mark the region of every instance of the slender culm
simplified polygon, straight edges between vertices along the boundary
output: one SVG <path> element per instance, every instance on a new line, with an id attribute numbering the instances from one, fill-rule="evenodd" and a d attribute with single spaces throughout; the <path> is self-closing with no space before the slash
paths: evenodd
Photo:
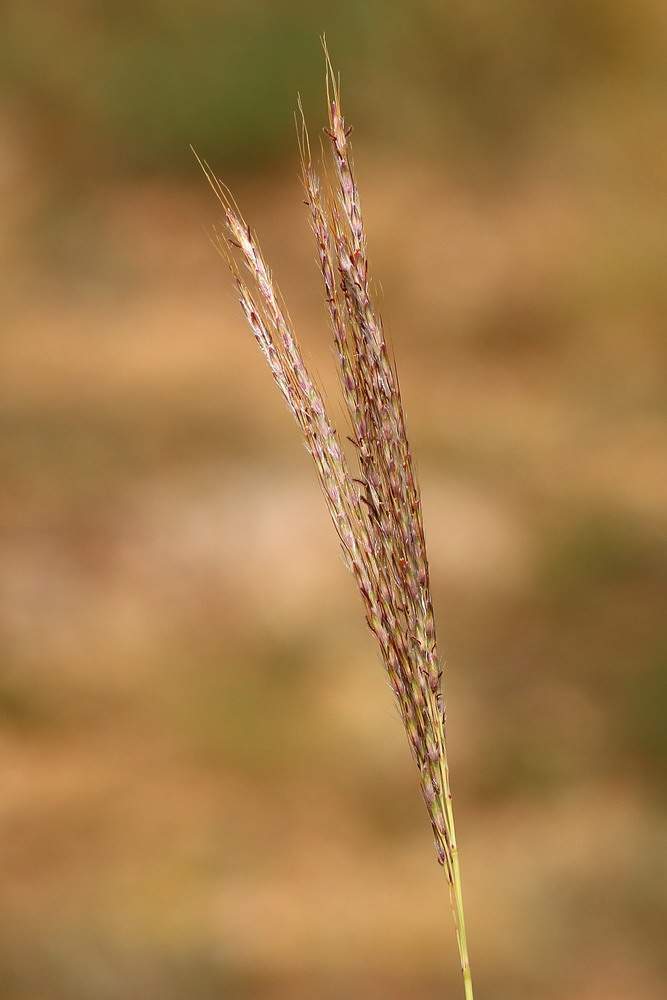
<path id="1" fill-rule="evenodd" d="M 289 407 L 304 435 L 346 562 L 355 577 L 363 602 L 367 622 L 378 642 L 382 658 L 403 721 L 433 831 L 437 858 L 444 870 L 449 886 L 466 1000 L 474 1000 L 465 928 L 460 871 L 447 760 L 441 659 L 438 651 L 422 516 L 421 498 L 409 445 L 397 373 L 372 292 L 360 200 L 355 178 L 347 128 L 341 110 L 339 87 L 327 54 L 328 138 L 332 158 L 321 179 L 315 170 L 303 114 L 300 121 L 300 142 L 304 189 L 317 249 L 342 391 L 355 449 L 355 462 L 349 463 L 332 420 L 328 417 L 322 394 L 306 366 L 281 299 L 254 236 L 224 185 L 204 162 L 203 169 L 224 210 L 224 232 L 217 235 L 216 244 L 232 270 L 242 310 Z"/>

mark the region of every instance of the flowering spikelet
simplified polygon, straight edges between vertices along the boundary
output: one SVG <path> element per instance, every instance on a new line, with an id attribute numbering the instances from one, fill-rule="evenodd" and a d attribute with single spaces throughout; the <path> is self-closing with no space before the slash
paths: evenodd
<path id="1" fill-rule="evenodd" d="M 273 376 L 304 435 L 346 562 L 358 583 L 369 627 L 376 637 L 411 748 L 433 832 L 437 856 L 449 884 L 467 1000 L 473 997 L 464 923 L 461 885 L 447 762 L 441 662 L 438 653 L 422 517 L 421 498 L 408 442 L 398 379 L 371 290 L 362 214 L 345 123 L 341 112 L 339 88 L 327 55 L 328 136 L 332 155 L 323 186 L 313 166 L 307 130 L 301 113 L 300 144 L 304 184 L 334 342 L 341 387 L 351 426 L 357 461 L 352 471 L 324 405 L 322 394 L 306 367 L 288 317 L 254 236 L 225 187 L 204 163 L 205 173 L 224 210 L 225 235 L 218 236 L 217 245 L 232 270 L 243 312 L 266 359 Z"/>

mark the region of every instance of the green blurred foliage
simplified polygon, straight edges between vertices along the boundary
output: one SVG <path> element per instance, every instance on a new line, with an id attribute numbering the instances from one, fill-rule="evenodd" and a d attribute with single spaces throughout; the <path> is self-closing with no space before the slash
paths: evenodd
<path id="1" fill-rule="evenodd" d="M 0 73 L 5 86 L 15 89 L 49 124 L 52 140 L 72 156 L 71 145 L 99 146 L 115 165 L 128 168 L 190 169 L 190 143 L 210 156 L 247 164 L 276 157 L 293 138 L 291 119 L 299 89 L 307 107 L 323 85 L 323 60 L 318 38 L 326 28 L 333 50 L 340 48 L 343 65 L 366 42 L 373 6 L 342 0 L 329 15 L 319 4 L 196 0 L 186 5 L 165 0 L 140 0 L 136 3 L 72 2 L 57 5 L 31 0 L 7 6 L 0 13 Z M 351 41 L 343 47 L 343 35 Z"/>
<path id="2" fill-rule="evenodd" d="M 583 3 L 578 0 L 545 0 L 529 4 L 516 0 L 457 0 L 444 4 L 435 0 L 425 0 L 413 5 L 395 3 L 393 37 L 419 56 L 411 60 L 408 77 L 433 98 L 439 93 L 450 107 L 460 131 L 477 141 L 482 139 L 502 149 L 519 148 L 531 130 L 544 128 L 546 112 L 553 112 L 591 88 L 607 90 L 614 81 L 621 83 L 628 75 L 664 73 L 664 65 L 652 26 L 658 23 L 656 6 L 643 0 L 633 6 L 622 1 Z"/>
<path id="3" fill-rule="evenodd" d="M 667 570 L 667 561 L 659 538 L 652 537 L 638 520 L 623 513 L 604 508 L 586 510 L 570 516 L 569 522 L 548 538 L 548 548 L 543 557 L 543 584 L 570 607 L 580 605 L 583 595 L 590 595 L 595 589 L 608 591 L 620 587 L 628 588 L 634 583 L 645 584 L 652 579 L 661 577 Z"/>
<path id="4" fill-rule="evenodd" d="M 622 732 L 631 762 L 641 768 L 642 773 L 663 805 L 667 799 L 667 637 L 664 637 L 660 647 L 654 650 L 648 661 L 640 664 L 640 670 L 634 670 L 625 677 L 624 700 L 617 705 L 618 725 Z"/>
<path id="5" fill-rule="evenodd" d="M 568 0 L 470 2 L 343 0 L 336 3 L 290 1 L 199 0 L 186 4 L 163 0 L 112 3 L 107 0 L 72 0 L 54 5 L 44 0 L 24 0 L 0 10 L 0 80 L 38 112 L 45 139 L 79 161 L 99 150 L 111 165 L 127 168 L 189 169 L 189 143 L 219 160 L 247 164 L 277 159 L 292 140 L 290 121 L 298 90 L 303 94 L 307 109 L 318 107 L 323 83 L 322 60 L 318 37 L 326 33 L 335 64 L 344 73 L 347 109 L 372 129 L 411 141 L 418 132 L 460 156 L 486 154 L 515 158 L 526 142 L 592 99 L 601 114 L 615 89 L 619 97 L 640 80 L 660 91 L 667 74 L 661 43 L 665 31 L 659 4 L 651 0 L 584 3 Z"/>

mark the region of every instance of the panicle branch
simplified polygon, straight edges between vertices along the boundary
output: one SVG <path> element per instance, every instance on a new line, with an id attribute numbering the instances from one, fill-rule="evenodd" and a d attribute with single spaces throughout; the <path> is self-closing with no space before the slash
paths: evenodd
<path id="1" fill-rule="evenodd" d="M 306 365 L 282 301 L 253 234 L 225 186 L 204 162 L 199 161 L 224 211 L 224 233 L 217 234 L 216 245 L 232 270 L 241 307 L 277 384 L 302 431 L 346 560 L 358 583 L 369 627 L 377 638 L 383 662 L 402 717 L 434 835 L 437 856 L 449 883 L 467 1000 L 473 1000 L 445 743 L 445 714 L 422 516 L 421 499 L 408 439 L 397 373 L 372 292 L 360 198 L 355 178 L 347 128 L 341 110 L 339 86 L 326 49 L 329 120 L 326 132 L 332 154 L 322 182 L 315 168 L 300 102 L 299 142 L 304 186 L 324 289 L 324 296 L 335 346 L 339 377 L 356 453 L 356 469 L 351 469 L 320 391 Z"/>

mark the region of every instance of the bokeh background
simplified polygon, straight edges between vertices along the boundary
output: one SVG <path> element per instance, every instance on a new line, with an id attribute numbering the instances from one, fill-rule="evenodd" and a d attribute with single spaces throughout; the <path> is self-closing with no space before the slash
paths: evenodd
<path id="1" fill-rule="evenodd" d="M 421 479 L 446 674 L 452 766 L 474 970 L 480 999 L 516 1000 L 659 1000 L 667 987 L 667 634 L 665 317 L 667 313 L 667 8 L 661 0 L 411 0 L 244 0 L 20 1 L 0 9 L 1 369 L 0 1000 L 430 1000 L 461 995 L 451 916 L 404 737 L 300 439 L 241 320 L 228 277 L 207 239 L 219 213 L 188 147 L 191 142 L 229 183 L 258 231 L 313 364 L 333 395 L 331 352 L 300 184 L 293 114 L 299 90 L 315 135 L 325 120 L 322 31 L 340 70 L 384 315 L 395 346 Z"/>

